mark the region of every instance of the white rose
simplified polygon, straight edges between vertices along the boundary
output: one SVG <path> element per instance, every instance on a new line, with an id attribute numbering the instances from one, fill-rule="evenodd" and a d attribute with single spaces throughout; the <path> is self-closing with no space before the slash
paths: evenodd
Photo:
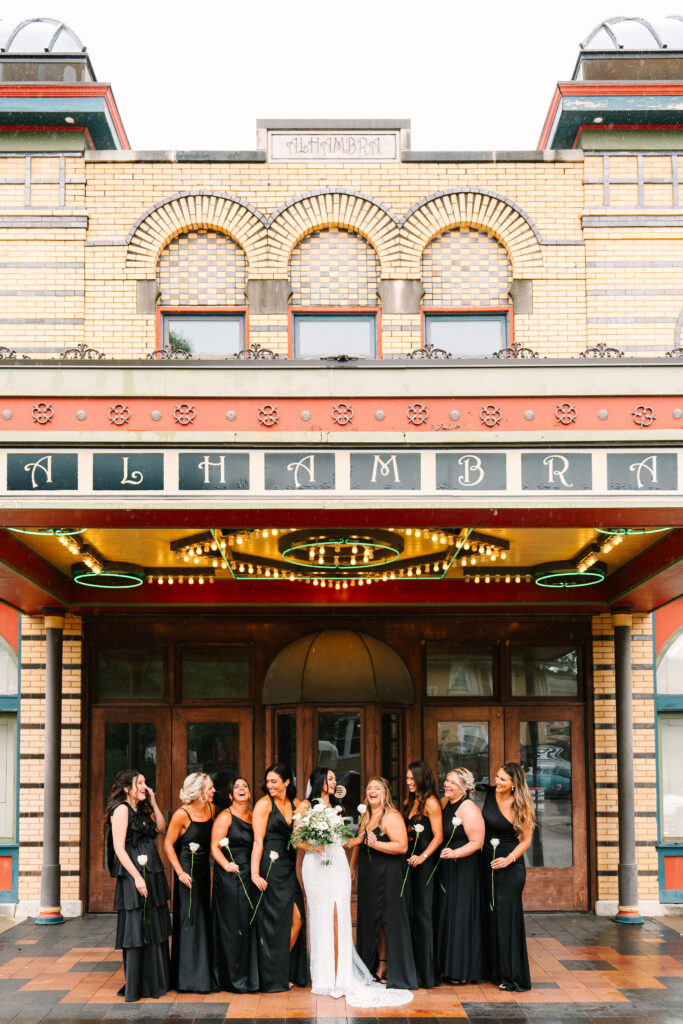
<path id="1" fill-rule="evenodd" d="M 274 862 L 275 861 L 280 858 L 279 857 L 279 853 L 277 851 L 271 850 L 269 856 L 270 860 Z"/>
<path id="2" fill-rule="evenodd" d="M 500 843 L 500 841 L 498 838 L 494 838 L 490 840 L 491 845 L 494 851 L 496 850 Z"/>
<path id="3" fill-rule="evenodd" d="M 190 844 L 189 842 L 189 848 L 192 853 L 196 853 L 199 849 L 201 845 L 195 842 L 191 842 Z"/>
<path id="4" fill-rule="evenodd" d="M 222 848 L 229 846 L 229 840 L 227 836 L 226 836 L 219 841 L 219 846 Z"/>
<path id="5" fill-rule="evenodd" d="M 362 815 L 364 815 L 365 814 L 367 809 L 366 804 L 360 803 L 357 807 L 358 812 Z"/>
<path id="6" fill-rule="evenodd" d="M 461 825 L 462 824 L 462 820 L 459 816 L 454 816 L 452 820 L 452 824 L 454 829 Z"/>
<path id="7" fill-rule="evenodd" d="M 148 859 L 147 855 L 141 855 L 137 856 L 137 861 L 139 865 L 144 867 L 147 863 Z"/>
<path id="8" fill-rule="evenodd" d="M 424 825 L 420 824 L 415 824 L 414 829 L 414 831 L 418 834 L 422 833 L 424 830 Z"/>

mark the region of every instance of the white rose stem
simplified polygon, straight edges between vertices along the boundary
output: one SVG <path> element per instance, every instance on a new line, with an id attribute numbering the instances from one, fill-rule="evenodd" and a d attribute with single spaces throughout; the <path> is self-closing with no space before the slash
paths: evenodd
<path id="1" fill-rule="evenodd" d="M 279 858 L 279 854 L 275 851 L 270 851 L 270 861 L 265 881 L 268 882 L 269 875 L 274 861 Z M 265 891 L 264 889 L 261 892 L 255 908 L 249 922 L 250 926 L 252 924 L 255 918 Z"/>
<path id="2" fill-rule="evenodd" d="M 231 861 L 237 866 L 231 851 L 229 841 L 226 837 L 218 843 L 223 849 L 227 848 Z M 249 896 L 240 872 L 238 867 L 238 872 L 237 872 L 241 885 L 250 907 L 253 911 L 253 904 Z"/>
<path id="3" fill-rule="evenodd" d="M 415 838 L 411 855 L 412 857 L 415 853 L 417 844 L 419 837 L 419 832 L 423 831 L 419 826 L 415 826 Z M 408 863 L 403 881 L 402 887 L 400 893 L 400 898 L 402 898 L 410 867 Z"/>
<path id="4" fill-rule="evenodd" d="M 494 877 L 494 870 L 495 869 L 491 868 L 491 908 L 493 909 L 495 906 Z M 491 841 L 491 845 L 493 849 L 493 853 L 492 862 L 496 855 L 496 851 L 500 841 L 498 838 L 493 838 Z"/>
<path id="5" fill-rule="evenodd" d="M 194 857 L 195 853 L 199 848 L 199 844 L 195 843 L 190 843 L 189 848 L 191 852 L 191 869 L 190 873 L 191 883 L 193 882 L 193 871 Z M 192 884 L 190 887 L 190 898 L 188 910 L 188 920 L 191 920 L 192 896 Z"/>
<path id="6" fill-rule="evenodd" d="M 445 848 L 449 848 L 451 842 L 453 838 L 456 829 L 462 822 L 459 817 L 455 816 L 452 820 L 453 828 L 449 839 L 445 845 Z M 438 867 L 440 862 L 438 857 L 435 865 L 426 883 L 426 887 L 431 883 L 432 878 Z"/>
<path id="7" fill-rule="evenodd" d="M 146 873 L 147 855 L 139 855 L 137 858 L 138 863 L 139 863 L 143 870 L 143 881 L 146 888 Z M 142 919 L 144 924 L 146 917 L 146 912 L 147 896 L 145 896 L 144 901 L 143 908 L 143 912 Z"/>

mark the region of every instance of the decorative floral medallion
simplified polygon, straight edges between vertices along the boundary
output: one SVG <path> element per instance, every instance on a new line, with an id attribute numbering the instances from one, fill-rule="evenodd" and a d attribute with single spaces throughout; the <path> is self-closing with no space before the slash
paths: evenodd
<path id="1" fill-rule="evenodd" d="M 332 418 L 338 425 L 343 426 L 349 424 L 353 418 L 353 410 L 351 406 L 343 402 L 337 404 L 332 411 Z"/>
<path id="2" fill-rule="evenodd" d="M 533 421 L 535 417 L 535 414 L 533 410 L 526 410 L 524 413 L 524 419 L 528 421 Z"/>
<path id="3" fill-rule="evenodd" d="M 127 405 L 118 402 L 117 404 L 109 408 L 109 418 L 113 425 L 120 426 L 127 424 L 130 418 L 130 411 Z"/>
<path id="4" fill-rule="evenodd" d="M 179 403 L 174 410 L 174 415 L 175 421 L 180 425 L 185 426 L 194 422 L 196 413 L 195 412 L 194 406 L 187 403 Z"/>
<path id="5" fill-rule="evenodd" d="M 278 423 L 279 419 L 279 412 L 277 408 L 269 403 L 258 409 L 258 418 L 260 423 L 266 427 L 270 427 Z"/>
<path id="6" fill-rule="evenodd" d="M 501 423 L 502 415 L 501 410 L 496 406 L 492 404 L 484 405 L 480 412 L 481 423 L 490 428 L 497 426 Z"/>
<path id="7" fill-rule="evenodd" d="M 4 409 L 2 412 L 2 418 L 5 420 L 9 420 L 13 417 L 13 413 L 11 409 Z"/>
<path id="8" fill-rule="evenodd" d="M 654 422 L 655 418 L 654 409 L 647 405 L 638 405 L 635 409 L 632 414 L 635 424 L 641 427 L 649 427 Z"/>
<path id="9" fill-rule="evenodd" d="M 161 421 L 162 416 L 161 411 L 157 410 L 153 410 L 150 415 L 150 418 L 155 422 Z"/>
<path id="10" fill-rule="evenodd" d="M 568 425 L 572 424 L 576 421 L 577 411 L 574 405 L 568 402 L 564 402 L 557 406 L 555 412 L 556 417 L 559 423 L 563 425 Z"/>
<path id="11" fill-rule="evenodd" d="M 607 409 L 600 409 L 598 412 L 598 418 L 601 420 L 607 420 L 609 416 L 609 413 Z"/>
<path id="12" fill-rule="evenodd" d="M 311 415 L 310 411 L 306 410 L 302 410 L 300 414 L 300 417 L 302 421 L 307 422 L 311 419 Z"/>
<path id="13" fill-rule="evenodd" d="M 449 417 L 452 421 L 457 422 L 460 418 L 460 411 L 456 409 L 452 409 L 449 413 Z"/>
<path id="14" fill-rule="evenodd" d="M 81 409 L 76 412 L 76 417 L 79 421 L 83 421 L 87 418 L 87 414 L 86 410 Z"/>
<path id="15" fill-rule="evenodd" d="M 42 401 L 34 404 L 32 411 L 34 422 L 44 425 L 52 421 L 53 415 L 53 408 L 51 404 Z"/>
<path id="16" fill-rule="evenodd" d="M 407 412 L 407 417 L 410 423 L 416 426 L 424 424 L 428 418 L 429 414 L 427 407 L 420 403 L 415 403 L 409 406 Z"/>
<path id="17" fill-rule="evenodd" d="M 672 412 L 672 415 L 674 419 L 678 420 L 682 418 L 683 418 L 683 410 L 679 408 L 675 408 Z"/>
<path id="18" fill-rule="evenodd" d="M 385 413 L 383 410 L 379 409 L 375 411 L 375 419 L 381 422 L 385 417 Z"/>
<path id="19" fill-rule="evenodd" d="M 226 413 L 226 419 L 231 422 L 235 421 L 237 417 L 237 413 L 233 410 L 228 410 Z"/>

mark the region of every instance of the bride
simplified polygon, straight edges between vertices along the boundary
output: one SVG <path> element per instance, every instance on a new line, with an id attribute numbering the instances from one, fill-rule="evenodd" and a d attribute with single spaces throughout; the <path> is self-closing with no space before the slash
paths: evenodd
<path id="1" fill-rule="evenodd" d="M 351 905 L 351 873 L 342 843 L 338 841 L 332 846 L 314 848 L 304 842 L 297 844 L 297 848 L 305 851 L 302 874 L 308 907 L 308 923 L 310 931 L 310 966 L 313 994 L 344 997 L 350 1005 L 361 1008 L 377 1006 L 399 1006 L 412 1000 L 412 994 L 406 990 L 388 989 L 375 981 L 359 957 L 352 940 Z M 304 815 L 315 802 L 320 801 L 328 806 L 330 802 L 327 779 L 327 769 L 316 767 L 310 777 L 306 801 L 297 806 L 297 818 Z M 349 840 L 348 845 L 353 846 L 357 840 Z"/>

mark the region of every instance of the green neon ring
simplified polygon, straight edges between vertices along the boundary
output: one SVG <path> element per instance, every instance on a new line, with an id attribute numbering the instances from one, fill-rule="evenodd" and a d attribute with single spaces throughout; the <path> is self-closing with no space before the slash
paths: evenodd
<path id="1" fill-rule="evenodd" d="M 547 588 L 564 589 L 576 588 L 594 585 L 603 582 L 605 578 L 605 574 L 599 571 L 588 569 L 584 573 L 574 572 L 567 570 L 563 570 L 555 572 L 548 572 L 535 577 L 534 581 L 536 585 Z M 562 579 L 562 578 L 571 580 L 576 578 L 576 582 L 551 582 L 549 581 Z"/>
<path id="2" fill-rule="evenodd" d="M 80 585 L 93 588 L 110 589 L 129 589 L 137 587 L 143 584 L 144 580 L 144 574 L 140 574 L 129 572 L 112 572 L 105 570 L 98 574 L 91 571 L 87 572 L 79 572 L 73 576 L 74 581 Z M 108 579 L 113 582 L 89 582 L 92 581 L 103 581 Z M 129 582 L 120 582 L 124 580 Z"/>
<path id="3" fill-rule="evenodd" d="M 50 527 L 31 529 L 25 528 L 7 527 L 6 529 L 12 532 L 29 535 L 50 536 L 73 536 L 81 534 L 86 531 L 86 527 L 73 529 L 69 528 L 48 528 Z"/>
<path id="4" fill-rule="evenodd" d="M 665 532 L 672 529 L 671 526 L 656 528 L 605 528 L 595 527 L 596 532 L 611 536 L 634 536 Z"/>

